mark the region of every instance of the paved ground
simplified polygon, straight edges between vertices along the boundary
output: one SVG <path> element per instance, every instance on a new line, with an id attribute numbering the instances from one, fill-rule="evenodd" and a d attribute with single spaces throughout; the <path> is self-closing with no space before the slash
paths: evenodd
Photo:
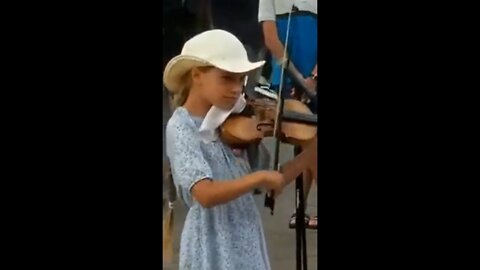
<path id="1" fill-rule="evenodd" d="M 264 199 L 264 194 L 255 196 L 257 205 L 261 212 L 266 236 L 271 265 L 273 270 L 292 270 L 296 269 L 295 234 L 295 230 L 288 228 L 288 221 L 295 207 L 295 202 L 294 183 L 286 188 L 280 197 L 276 201 L 274 216 L 270 215 L 269 209 L 263 207 Z M 177 203 L 175 208 L 174 247 L 174 260 L 172 264 L 164 267 L 163 270 L 169 270 L 178 269 L 178 258 L 180 234 L 183 227 L 183 223 L 186 215 L 186 210 L 181 204 Z M 317 269 L 317 232 L 312 230 L 307 230 L 307 253 L 308 269 Z M 316 187 L 314 185 L 308 200 L 308 206 L 307 213 L 312 214 L 317 214 L 317 196 Z M 286 145 L 282 145 L 280 153 L 280 161 L 283 162 L 292 158 L 293 154 L 293 147 Z M 164 101 L 164 128 L 169 116 L 168 107 Z M 264 141 L 272 152 L 273 147 L 273 140 L 267 139 Z"/>

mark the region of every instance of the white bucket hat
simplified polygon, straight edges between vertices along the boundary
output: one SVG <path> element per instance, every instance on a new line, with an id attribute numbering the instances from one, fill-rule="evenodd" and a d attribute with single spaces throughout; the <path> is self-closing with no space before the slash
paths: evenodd
<path id="1" fill-rule="evenodd" d="M 182 85 L 182 76 L 193 67 L 208 66 L 212 66 L 233 73 L 245 73 L 258 68 L 264 65 L 265 61 L 251 63 L 248 59 L 246 50 L 242 43 L 232 34 L 223 30 L 216 29 L 203 32 L 193 37 L 184 44 L 181 54 L 175 57 L 169 61 L 165 69 L 163 79 L 165 85 L 168 90 L 174 93 L 180 92 Z"/>

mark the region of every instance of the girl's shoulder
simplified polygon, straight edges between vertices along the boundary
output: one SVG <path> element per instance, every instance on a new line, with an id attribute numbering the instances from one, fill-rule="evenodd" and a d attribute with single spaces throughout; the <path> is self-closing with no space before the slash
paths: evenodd
<path id="1" fill-rule="evenodd" d="M 186 109 L 182 107 L 177 107 L 170 118 L 167 123 L 166 128 L 167 133 L 171 134 L 175 134 L 175 136 L 181 135 L 178 133 L 190 133 L 196 130 L 197 128 L 196 120 L 191 117 Z"/>
<path id="2" fill-rule="evenodd" d="M 172 114 L 170 118 L 167 123 L 165 132 L 166 140 L 165 144 L 166 148 L 166 154 L 170 159 L 175 149 L 182 148 L 197 142 L 198 132 L 194 120 L 190 116 L 187 110 L 179 106 Z"/>

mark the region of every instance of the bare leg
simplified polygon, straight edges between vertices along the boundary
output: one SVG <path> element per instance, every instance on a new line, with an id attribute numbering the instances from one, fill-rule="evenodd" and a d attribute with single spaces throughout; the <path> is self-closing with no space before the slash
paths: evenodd
<path id="1" fill-rule="evenodd" d="M 307 208 L 307 201 L 310 190 L 312 185 L 313 179 L 312 174 L 310 170 L 306 170 L 302 175 L 303 175 L 303 182 L 304 194 L 304 198 L 305 212 Z"/>
<path id="2" fill-rule="evenodd" d="M 313 181 L 314 181 L 312 171 L 310 170 L 306 170 L 302 173 L 303 181 L 304 202 L 304 208 L 306 213 L 307 205 L 307 201 L 309 193 L 310 192 Z M 306 218 L 308 223 L 311 227 L 316 227 L 316 217 L 313 221 L 308 215 L 305 215 Z M 291 216 L 290 223 L 290 228 L 294 228 L 293 224 L 295 223 L 295 214 Z"/>
<path id="3" fill-rule="evenodd" d="M 307 202 L 307 198 L 310 191 L 312 185 L 315 180 L 316 183 L 316 179 L 313 178 L 313 175 L 311 171 L 310 170 L 306 170 L 308 171 L 304 174 L 304 184 L 305 204 L 305 208 L 306 210 Z M 316 213 L 315 215 L 312 214 L 309 220 L 308 227 L 308 228 L 312 229 L 316 229 L 318 225 L 317 224 L 317 217 Z M 308 188 L 307 186 L 308 184 Z"/>

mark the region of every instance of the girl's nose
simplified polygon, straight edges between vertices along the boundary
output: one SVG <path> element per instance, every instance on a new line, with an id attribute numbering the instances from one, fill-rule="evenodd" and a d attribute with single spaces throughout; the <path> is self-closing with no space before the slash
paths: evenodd
<path id="1" fill-rule="evenodd" d="M 233 92 L 238 95 L 242 92 L 243 88 L 243 84 L 236 84 L 233 88 Z"/>

